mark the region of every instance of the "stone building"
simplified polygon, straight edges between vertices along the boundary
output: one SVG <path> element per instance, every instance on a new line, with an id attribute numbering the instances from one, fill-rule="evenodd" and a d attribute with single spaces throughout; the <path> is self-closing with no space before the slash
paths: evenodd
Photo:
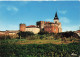
<path id="1" fill-rule="evenodd" d="M 26 31 L 30 31 L 34 33 L 35 34 L 36 34 L 41 30 L 34 25 L 29 25 L 31 26 L 27 26 L 25 30 Z"/>
<path id="2" fill-rule="evenodd" d="M 20 31 L 25 31 L 26 27 L 26 24 L 20 24 Z"/>
<path id="3" fill-rule="evenodd" d="M 37 34 L 40 30 L 40 28 L 39 28 L 34 25 L 27 26 L 24 24 L 20 24 L 20 31 L 26 32 L 24 31 L 34 32 L 32 33 Z"/>
<path id="4" fill-rule="evenodd" d="M 78 31 L 73 31 L 78 34 L 79 38 L 80 36 L 80 30 L 76 30 Z"/>
<path id="5" fill-rule="evenodd" d="M 9 38 L 14 38 L 18 37 L 18 34 L 16 34 L 20 31 L 18 30 L 7 30 L 5 31 L 0 31 L 0 39 L 2 39 L 6 38 L 4 39 Z"/>
<path id="6" fill-rule="evenodd" d="M 55 16 L 53 20 L 55 21 L 53 22 L 41 21 L 36 22 L 36 26 L 34 25 L 27 26 L 24 24 L 20 24 L 20 31 L 29 31 L 35 33 L 33 34 L 37 34 L 39 31 L 43 30 L 46 31 L 50 33 L 58 33 L 62 32 L 61 23 L 60 24 L 59 19 L 57 13 L 57 11 L 55 15 Z"/>
<path id="7" fill-rule="evenodd" d="M 61 23 L 60 24 L 59 19 L 57 13 L 57 11 L 54 18 L 54 22 L 52 22 L 40 21 L 36 23 L 38 28 L 40 28 L 40 30 L 42 30 L 46 31 L 50 33 L 58 33 L 62 32 Z"/>

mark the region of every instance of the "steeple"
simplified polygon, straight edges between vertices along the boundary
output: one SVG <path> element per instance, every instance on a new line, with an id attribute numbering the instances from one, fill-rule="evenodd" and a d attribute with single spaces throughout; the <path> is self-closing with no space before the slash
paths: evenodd
<path id="1" fill-rule="evenodd" d="M 54 20 L 60 20 L 58 18 L 57 11 L 54 18 Z"/>

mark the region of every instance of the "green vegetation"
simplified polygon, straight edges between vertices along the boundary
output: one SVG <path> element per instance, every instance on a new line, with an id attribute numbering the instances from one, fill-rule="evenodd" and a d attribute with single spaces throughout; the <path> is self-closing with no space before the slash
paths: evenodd
<path id="1" fill-rule="evenodd" d="M 44 40 L 36 39 L 38 40 L 33 40 L 21 39 L 7 39 L 6 40 L 2 40 L 1 39 L 0 44 L 3 45 L 7 44 L 5 45 L 10 44 L 44 44 L 48 43 L 57 44 L 62 44 L 61 39 L 55 40 Z"/>
<path id="2" fill-rule="evenodd" d="M 11 45 L 13 44 L 9 44 L 5 45 L 7 44 L 3 45 L 0 45 L 0 57 L 72 57 L 71 53 L 72 54 L 73 53 L 78 54 L 74 57 L 79 57 L 80 53 L 80 43 L 71 43 L 69 44 L 62 44 L 58 45 L 54 44 L 33 44 L 21 45 L 17 44 L 19 45 L 15 44 Z"/>
<path id="3" fill-rule="evenodd" d="M 63 39 L 61 40 L 65 40 L 65 38 L 72 38 L 70 39 L 75 38 L 76 38 L 80 39 L 80 38 L 76 33 L 69 31 L 71 32 L 67 32 L 57 33 L 49 33 L 45 31 L 42 31 L 42 30 L 37 34 L 35 34 L 31 32 L 19 32 L 18 34 L 20 39 L 25 38 L 30 40 L 39 39 L 45 39 L 43 38 L 48 39 L 52 38 L 53 39 L 54 37 L 55 40 L 61 38 Z"/>
<path id="4" fill-rule="evenodd" d="M 58 34 L 54 33 L 50 33 L 43 31 L 41 31 L 37 34 L 35 34 L 31 32 L 20 32 L 16 34 L 18 35 L 11 35 L 13 36 L 7 35 L 0 35 L 0 39 L 13 39 L 13 38 L 17 39 L 21 39 L 34 40 L 38 39 L 45 40 L 53 40 L 62 39 L 62 41 L 66 41 L 67 38 L 69 38 L 71 42 L 73 39 L 77 40 L 75 39 L 80 39 L 80 38 L 76 33 L 72 32 L 68 32 L 56 33 Z"/>
<path id="5" fill-rule="evenodd" d="M 20 37 L 13 38 L 9 37 L 11 38 L 7 37 L 5 39 L 5 36 L 0 36 L 1 37 L 0 44 L 0 57 L 79 57 L 80 55 L 80 39 L 78 35 L 72 32 L 58 33 L 58 34 L 43 32 L 45 31 L 41 31 L 41 32 L 38 33 L 40 34 L 34 34 L 31 32 L 19 32 L 18 35 Z M 74 54 L 78 54 L 74 56 L 70 55 L 74 53 Z"/>
<path id="6" fill-rule="evenodd" d="M 32 32 L 22 32 L 21 30 L 18 34 L 20 39 L 23 38 L 25 38 L 29 36 L 34 35 L 34 33 Z"/>

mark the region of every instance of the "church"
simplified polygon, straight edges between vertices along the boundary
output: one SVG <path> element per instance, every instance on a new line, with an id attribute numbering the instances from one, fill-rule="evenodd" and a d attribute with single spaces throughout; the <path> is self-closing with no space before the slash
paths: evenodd
<path id="1" fill-rule="evenodd" d="M 25 31 L 23 32 L 28 31 L 33 32 L 35 34 L 39 33 L 41 30 L 48 31 L 46 32 L 53 33 L 58 33 L 62 32 L 61 22 L 60 24 L 59 19 L 57 13 L 57 11 L 55 15 L 55 16 L 53 20 L 54 20 L 54 22 L 50 22 L 48 21 L 49 22 L 45 21 L 40 21 L 36 22 L 36 26 L 34 25 L 26 26 L 26 24 L 20 24 L 20 31 Z"/>

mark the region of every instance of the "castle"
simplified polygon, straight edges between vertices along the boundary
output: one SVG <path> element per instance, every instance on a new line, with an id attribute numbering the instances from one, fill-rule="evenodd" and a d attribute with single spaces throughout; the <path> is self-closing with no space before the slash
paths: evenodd
<path id="1" fill-rule="evenodd" d="M 55 15 L 55 16 L 53 20 L 55 21 L 53 22 L 41 21 L 36 22 L 36 26 L 34 25 L 26 26 L 26 24 L 20 24 L 20 31 L 25 31 L 23 32 L 27 31 L 34 32 L 32 33 L 36 34 L 42 30 L 46 31 L 50 33 L 58 33 L 62 32 L 61 23 L 60 24 L 59 19 L 57 13 L 57 11 Z"/>
<path id="2" fill-rule="evenodd" d="M 47 21 L 49 22 L 45 21 L 40 21 L 36 22 L 36 25 L 25 26 L 27 25 L 25 24 L 19 24 L 19 30 L 12 30 L 0 31 L 0 36 L 3 38 L 4 35 L 6 39 L 6 36 L 11 36 L 9 37 L 14 38 L 18 37 L 18 35 L 19 31 L 26 32 L 26 31 L 33 32 L 35 34 L 36 34 L 43 30 L 44 31 L 46 31 L 50 33 L 58 33 L 62 32 L 61 22 L 60 24 L 59 19 L 57 13 L 57 11 L 55 15 L 55 16 L 53 20 L 55 21 L 53 22 L 51 22 Z M 80 29 L 76 31 L 73 31 L 78 34 L 80 37 Z"/>

